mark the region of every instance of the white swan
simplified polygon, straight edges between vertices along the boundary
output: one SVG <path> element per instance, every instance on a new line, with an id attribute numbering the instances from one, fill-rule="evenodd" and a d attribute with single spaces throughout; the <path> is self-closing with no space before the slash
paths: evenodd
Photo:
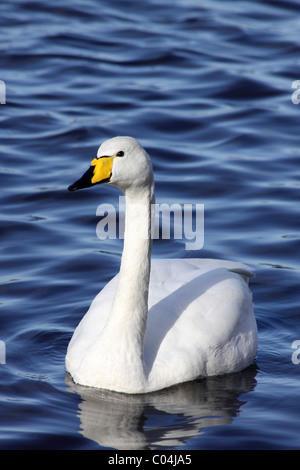
<path id="1" fill-rule="evenodd" d="M 66 368 L 78 384 L 128 393 L 145 393 L 165 388 L 180 383 L 193 380 L 201 376 L 218 375 L 240 371 L 250 365 L 255 358 L 257 347 L 257 328 L 253 310 L 252 297 L 246 281 L 252 276 L 247 266 L 229 261 L 201 259 L 154 259 L 150 264 L 151 252 L 151 205 L 154 201 L 154 186 L 152 166 L 150 157 L 137 141 L 130 137 L 115 137 L 103 143 L 87 172 L 68 189 L 72 191 L 104 182 L 119 188 L 124 192 L 126 200 L 124 246 L 119 274 L 113 278 L 95 298 L 86 314 L 76 329 L 68 347 L 66 358 Z M 141 227 L 146 231 L 142 235 Z M 136 212 L 137 203 L 140 210 Z"/>

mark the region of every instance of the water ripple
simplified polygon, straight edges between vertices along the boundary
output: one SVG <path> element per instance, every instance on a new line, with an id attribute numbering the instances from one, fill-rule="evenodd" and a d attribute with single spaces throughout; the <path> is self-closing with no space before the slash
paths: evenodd
<path id="1" fill-rule="evenodd" d="M 291 84 L 300 77 L 299 61 L 298 2 L 293 0 L 268 2 L 173 1 L 171 5 L 154 0 L 142 2 L 107 1 L 85 0 L 45 2 L 18 0 L 0 5 L 0 79 L 6 83 L 6 105 L 0 105 L 1 259 L 1 339 L 6 345 L 6 364 L 1 364 L 0 404 L 2 414 L 1 449 L 33 448 L 101 448 L 122 446 L 178 449 L 225 448 L 298 448 L 298 368 L 292 361 L 292 343 L 299 338 L 299 295 L 298 291 L 300 234 L 299 227 L 299 107 L 293 104 Z M 123 400 L 119 395 L 75 390 L 65 376 L 64 359 L 67 345 L 73 331 L 95 295 L 118 270 L 122 246 L 118 240 L 97 240 L 97 205 L 102 202 L 117 204 L 119 193 L 114 187 L 69 194 L 66 187 L 88 167 L 101 142 L 113 135 L 135 135 L 151 154 L 155 172 L 157 201 L 162 202 L 187 202 L 205 204 L 205 244 L 201 251 L 187 253 L 183 240 L 157 240 L 154 244 L 154 256 L 173 257 L 197 256 L 227 258 L 248 263 L 256 269 L 256 277 L 252 283 L 260 341 L 256 368 L 238 376 L 198 382 L 142 400 Z M 124 434 L 118 427 L 124 417 Z"/>

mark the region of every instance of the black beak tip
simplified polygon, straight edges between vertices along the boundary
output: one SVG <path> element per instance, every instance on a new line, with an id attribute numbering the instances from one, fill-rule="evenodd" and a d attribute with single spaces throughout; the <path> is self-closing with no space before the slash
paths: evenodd
<path id="1" fill-rule="evenodd" d="M 68 187 L 68 190 L 72 192 L 80 189 L 87 188 L 93 186 L 92 182 L 91 181 L 92 178 L 94 173 L 94 166 L 90 166 L 90 168 L 83 174 L 81 178 L 76 181 Z"/>
<path id="2" fill-rule="evenodd" d="M 77 190 L 78 189 L 75 183 L 72 184 L 68 187 L 68 191 L 72 192 Z"/>

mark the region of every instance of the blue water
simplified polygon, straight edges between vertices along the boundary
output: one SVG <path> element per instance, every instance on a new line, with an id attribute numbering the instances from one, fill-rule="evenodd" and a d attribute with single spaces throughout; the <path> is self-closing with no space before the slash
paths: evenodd
<path id="1" fill-rule="evenodd" d="M 159 1 L 85 0 L 40 2 L 35 0 L 2 1 L 0 7 L 0 78 L 6 84 L 6 104 L 0 104 L 1 297 L 0 338 L 7 354 L 0 365 L 0 449 L 294 449 L 300 448 L 299 365 L 293 343 L 300 339 L 299 303 L 300 299 L 299 276 L 300 105 L 292 103 L 292 83 L 300 78 L 300 38 L 299 1 L 255 1 L 187 0 Z M 120 195 L 117 189 L 104 186 L 70 194 L 66 188 L 86 170 L 101 142 L 116 135 L 132 135 L 140 140 L 152 157 L 155 173 L 157 200 L 163 202 L 185 202 L 205 204 L 205 238 L 202 250 L 186 250 L 184 239 L 155 240 L 153 254 L 157 257 L 216 257 L 249 263 L 257 274 L 251 283 L 259 333 L 259 348 L 254 366 L 233 376 L 204 379 L 150 395 L 130 396 L 76 387 L 65 372 L 64 359 L 70 336 L 96 294 L 118 270 L 122 248 L 122 240 L 98 240 L 96 207 L 103 202 L 116 204 Z"/>

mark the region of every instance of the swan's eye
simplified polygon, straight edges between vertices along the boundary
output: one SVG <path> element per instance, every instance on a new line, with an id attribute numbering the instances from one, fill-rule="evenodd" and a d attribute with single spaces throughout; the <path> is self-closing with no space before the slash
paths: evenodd
<path id="1" fill-rule="evenodd" d="M 116 155 L 116 156 L 121 157 L 125 156 L 124 155 L 124 152 L 123 151 L 119 151 Z"/>

